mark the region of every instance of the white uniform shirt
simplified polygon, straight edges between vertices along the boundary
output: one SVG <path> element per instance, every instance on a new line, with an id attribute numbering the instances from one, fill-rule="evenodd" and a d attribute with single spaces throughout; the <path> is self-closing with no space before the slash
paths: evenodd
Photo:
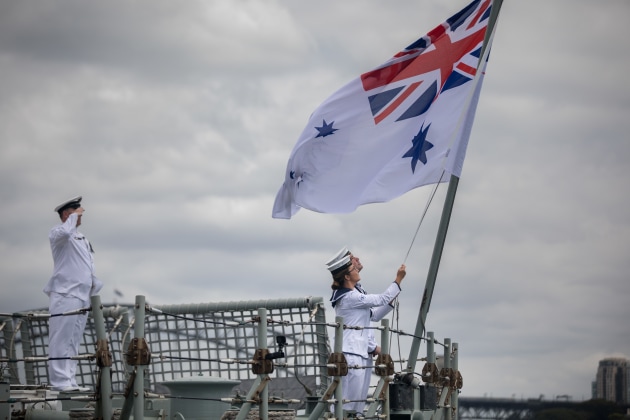
<path id="1" fill-rule="evenodd" d="M 393 309 L 393 305 L 385 305 L 380 307 L 374 308 L 372 310 L 372 321 L 379 321 Z M 373 353 L 378 345 L 378 343 L 375 338 L 373 330 L 369 330 L 368 345 L 368 353 Z M 362 287 L 360 283 L 355 284 L 355 289 L 364 294 L 368 294 Z"/>
<path id="2" fill-rule="evenodd" d="M 76 227 L 78 214 L 74 213 L 69 216 L 65 222 L 54 227 L 49 234 L 50 243 L 54 264 L 53 274 L 43 290 L 48 296 L 52 292 L 75 297 L 87 302 L 90 296 L 98 293 L 104 284 L 94 275 L 94 263 L 92 247 L 85 236 Z"/>
<path id="3" fill-rule="evenodd" d="M 401 289 L 397 283 L 393 282 L 382 294 L 364 294 L 357 290 L 339 289 L 334 292 L 331 300 L 335 309 L 336 315 L 343 318 L 343 323 L 348 326 L 352 326 L 369 327 L 371 321 L 378 321 L 393 309 L 389 304 L 399 294 Z M 374 346 L 373 335 L 370 330 L 363 329 L 359 330 L 353 329 L 345 329 L 343 333 L 343 352 L 355 354 L 368 359 L 368 352 L 373 350 L 370 345 Z"/>

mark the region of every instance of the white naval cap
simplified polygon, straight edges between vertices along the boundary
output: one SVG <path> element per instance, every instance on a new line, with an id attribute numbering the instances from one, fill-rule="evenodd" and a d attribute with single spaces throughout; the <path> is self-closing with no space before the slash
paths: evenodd
<path id="1" fill-rule="evenodd" d="M 54 210 L 55 212 L 59 213 L 66 209 L 67 208 L 76 208 L 80 207 L 81 199 L 82 201 L 82 196 L 77 196 L 62 203 L 57 206 Z"/>
<path id="2" fill-rule="evenodd" d="M 339 261 L 334 262 L 327 267 L 333 276 L 338 273 L 342 271 L 348 267 L 352 265 L 351 255 L 347 255 L 338 260 Z"/>
<path id="3" fill-rule="evenodd" d="M 349 250 L 348 250 L 347 246 L 345 246 L 340 250 L 331 258 L 324 264 L 330 269 L 331 265 L 337 262 L 344 257 L 350 254 Z"/>

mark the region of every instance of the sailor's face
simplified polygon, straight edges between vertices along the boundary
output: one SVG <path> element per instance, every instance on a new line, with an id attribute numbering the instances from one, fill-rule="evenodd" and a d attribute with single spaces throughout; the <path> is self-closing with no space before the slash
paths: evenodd
<path id="1" fill-rule="evenodd" d="M 360 277 L 359 271 L 355 265 L 354 264 L 350 266 L 346 275 L 346 280 L 352 282 L 350 283 L 355 284 L 359 282 L 361 278 Z"/>
<path id="2" fill-rule="evenodd" d="M 358 257 L 355 255 L 351 254 L 351 260 L 354 266 L 355 268 L 356 266 L 357 271 L 361 271 L 363 267 L 363 266 L 360 261 L 359 257 Z"/>

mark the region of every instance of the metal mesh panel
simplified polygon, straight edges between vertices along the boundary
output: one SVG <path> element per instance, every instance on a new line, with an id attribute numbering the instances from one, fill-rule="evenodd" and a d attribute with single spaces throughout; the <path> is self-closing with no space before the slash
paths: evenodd
<path id="1" fill-rule="evenodd" d="M 271 375 L 274 379 L 269 386 L 270 392 L 286 396 L 287 390 L 292 389 L 303 395 L 317 390 L 311 387 L 326 385 L 325 365 L 329 351 L 323 304 L 321 298 L 316 299 L 267 301 L 231 302 L 221 304 L 195 305 L 160 307 L 161 314 L 146 315 L 145 335 L 153 356 L 150 374 L 152 383 L 164 382 L 175 378 L 195 375 L 208 374 L 228 379 L 247 381 L 255 378 L 250 362 L 258 348 L 258 308 L 263 307 L 267 309 L 267 347 L 271 353 L 279 350 L 276 338 L 283 335 L 286 339 L 285 357 L 278 359 L 274 371 Z M 310 320 L 311 310 L 319 308 L 315 318 Z M 289 366 L 279 366 L 285 363 Z"/>
<path id="2" fill-rule="evenodd" d="M 34 357 L 47 355 L 48 337 L 48 319 L 37 318 L 33 319 L 26 317 L 18 320 L 16 327 L 20 329 L 22 341 L 22 350 L 24 357 Z M 34 383 L 38 377 L 48 378 L 47 364 L 43 362 L 34 363 L 30 362 L 25 362 L 25 372 L 27 383 Z M 36 312 L 42 313 L 40 310 Z"/>
<path id="3" fill-rule="evenodd" d="M 144 322 L 145 338 L 153 357 L 146 376 L 150 390 L 165 391 L 158 384 L 182 377 L 205 375 L 245 381 L 255 378 L 250 363 L 258 347 L 258 308 L 267 308 L 267 347 L 271 353 L 277 351 L 276 336 L 286 336 L 285 358 L 276 359 L 277 364 L 288 363 L 288 367 L 276 366 L 271 378 L 285 379 L 277 382 L 285 389 L 304 389 L 307 394 L 313 386 L 326 386 L 325 366 L 329 349 L 323 300 L 319 297 L 265 301 L 251 301 L 164 306 L 147 311 Z M 1 357 L 7 357 L 11 353 L 16 357 L 47 356 L 48 336 L 48 318 L 28 316 L 29 313 L 47 313 L 42 309 L 26 312 L 17 318 L 5 319 L 4 335 L 0 335 Z M 123 392 L 130 368 L 125 362 L 125 353 L 133 336 L 133 305 L 123 307 L 106 307 L 103 311 L 112 359 L 112 383 L 114 392 Z M 21 362 L 17 364 L 21 383 L 36 384 L 48 383 L 47 361 L 39 362 Z M 92 360 L 79 360 L 77 370 L 77 381 L 80 385 L 93 387 L 97 379 L 96 363 Z M 93 318 L 89 316 L 80 350 L 80 354 L 94 354 L 96 347 L 96 337 Z M 10 344 L 7 339 L 7 325 L 20 330 Z"/>
<path id="4" fill-rule="evenodd" d="M 12 318 L 7 316 L 0 316 L 0 358 L 10 360 L 15 358 L 15 346 L 13 345 L 15 338 L 15 332 Z M 0 364 L 0 380 L 9 382 L 10 383 L 19 383 L 18 370 L 17 364 L 14 362 L 9 362 Z"/>
<path id="5" fill-rule="evenodd" d="M 14 314 L 14 318 L 8 318 L 4 336 L 0 341 L 0 347 L 5 348 L 0 355 L 3 359 L 12 353 L 14 359 L 22 359 L 34 357 L 48 357 L 48 312 L 43 308 Z M 129 326 L 123 323 L 114 328 L 114 324 L 117 319 L 112 316 L 112 308 L 109 309 L 110 316 L 105 317 L 106 330 L 112 332 L 109 343 L 110 350 L 114 355 L 112 370 L 112 379 L 114 391 L 121 392 L 124 388 L 127 378 L 121 357 L 124 353 L 123 337 L 130 332 L 121 327 Z M 49 384 L 48 363 L 44 361 L 21 361 L 17 363 L 7 363 L 10 367 L 15 365 L 15 372 L 10 372 L 11 383 L 18 383 L 34 385 Z M 92 360 L 78 360 L 76 376 L 79 385 L 93 387 L 96 381 L 96 363 Z M 92 355 L 96 349 L 96 337 L 93 318 L 89 315 L 79 350 L 79 354 Z M 128 305 L 123 307 L 116 307 L 116 313 L 124 312 L 127 318 L 132 306 Z M 8 340 L 7 330 L 15 331 L 14 339 Z"/>

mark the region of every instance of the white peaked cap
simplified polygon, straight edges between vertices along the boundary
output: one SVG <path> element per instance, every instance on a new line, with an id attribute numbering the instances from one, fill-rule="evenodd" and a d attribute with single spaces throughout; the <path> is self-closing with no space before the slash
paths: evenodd
<path id="1" fill-rule="evenodd" d="M 81 202 L 82 198 L 82 196 L 78 196 L 65 201 L 57 206 L 53 211 L 58 212 L 68 207 L 75 206 L 79 206 Z"/>

